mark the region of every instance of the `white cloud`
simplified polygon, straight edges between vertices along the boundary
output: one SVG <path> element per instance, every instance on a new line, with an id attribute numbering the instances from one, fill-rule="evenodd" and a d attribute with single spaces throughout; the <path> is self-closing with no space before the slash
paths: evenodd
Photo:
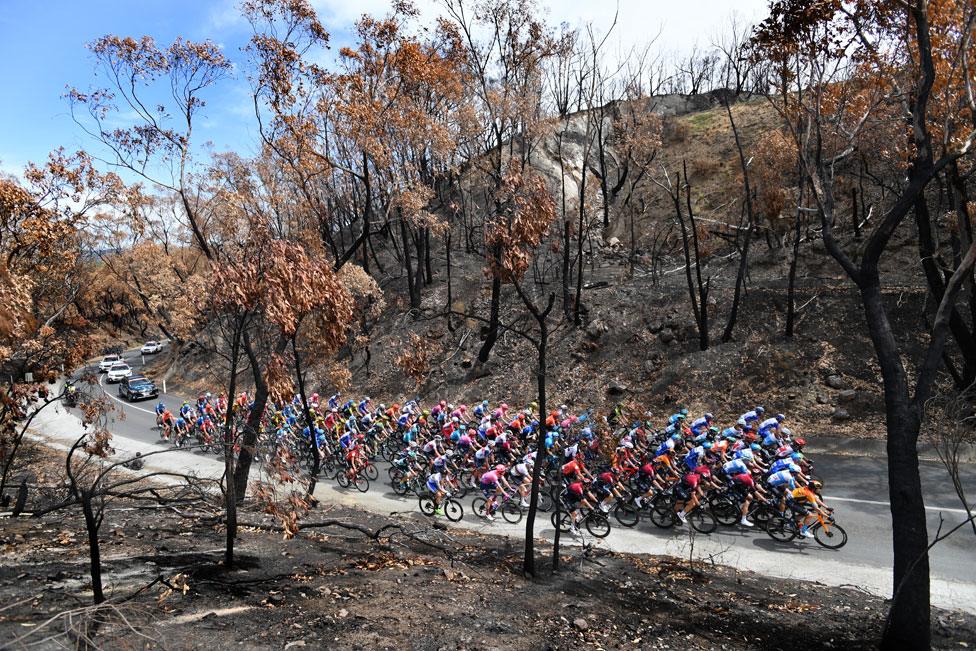
<path id="1" fill-rule="evenodd" d="M 582 27 L 591 22 L 598 33 L 604 33 L 612 22 L 615 12 L 619 13 L 614 35 L 608 43 L 612 50 L 623 51 L 643 46 L 657 36 L 657 47 L 663 51 L 688 52 L 695 44 L 705 48 L 726 27 L 733 11 L 745 22 L 753 22 L 766 15 L 767 0 L 699 0 L 676 2 L 668 0 L 603 0 L 537 0 L 549 23 L 555 26 L 565 22 L 572 27 Z M 348 30 L 363 13 L 380 16 L 388 12 L 391 5 L 390 0 L 311 0 L 326 28 L 334 32 Z M 414 0 L 425 22 L 444 12 L 442 3 L 437 0 Z"/>

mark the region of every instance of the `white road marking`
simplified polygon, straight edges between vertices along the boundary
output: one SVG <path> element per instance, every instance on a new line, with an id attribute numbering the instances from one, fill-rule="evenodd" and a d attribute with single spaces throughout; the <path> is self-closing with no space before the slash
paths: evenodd
<path id="1" fill-rule="evenodd" d="M 103 388 L 103 393 L 108 397 L 118 402 L 124 406 L 132 408 L 152 415 L 156 415 L 154 411 L 139 407 L 125 401 L 113 395 L 107 391 L 102 383 L 105 377 L 104 375 L 100 375 L 99 380 L 99 386 Z"/>
<path id="2" fill-rule="evenodd" d="M 890 502 L 869 500 L 831 496 L 824 496 L 824 501 L 840 501 L 876 505 L 890 507 Z M 926 510 L 939 512 L 954 513 L 964 515 L 968 515 L 964 509 L 954 508 L 948 508 L 933 506 L 925 506 Z"/>

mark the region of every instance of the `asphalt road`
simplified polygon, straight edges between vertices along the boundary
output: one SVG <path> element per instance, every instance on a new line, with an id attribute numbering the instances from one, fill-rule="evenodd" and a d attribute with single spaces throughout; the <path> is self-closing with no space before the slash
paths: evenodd
<path id="1" fill-rule="evenodd" d="M 890 588 L 890 569 L 892 564 L 890 514 L 887 493 L 886 462 L 884 458 L 821 454 L 815 456 L 816 470 L 824 481 L 826 502 L 835 508 L 836 520 L 848 531 L 849 543 L 836 552 L 821 547 L 811 540 L 783 545 L 772 541 L 765 533 L 740 527 L 723 528 L 707 536 L 698 535 L 694 543 L 696 552 L 739 567 L 781 576 L 811 579 L 834 585 L 854 585 L 882 595 Z M 976 612 L 976 543 L 972 529 L 967 526 L 933 548 L 930 559 L 934 601 Z M 933 537 L 941 524 L 943 532 L 966 519 L 944 469 L 937 461 L 923 461 L 920 466 L 927 507 L 929 535 Z M 662 530 L 644 521 L 632 530 L 616 526 L 604 544 L 618 551 L 677 554 L 687 556 L 690 538 L 686 529 Z M 100 377 L 100 386 L 119 409 L 109 426 L 114 435 L 145 444 L 160 444 L 154 413 L 155 399 L 131 405 L 118 397 L 115 385 L 106 385 L 104 373 Z M 320 482 L 321 499 L 331 499 L 386 513 L 416 509 L 416 501 L 394 495 L 387 484 L 373 485 L 367 494 L 340 489 L 329 482 Z M 469 513 L 470 497 L 464 501 L 466 512 L 462 525 L 484 531 L 519 535 L 525 525 L 512 526 L 500 521 L 489 524 Z M 963 468 L 963 481 L 971 496 L 976 495 L 976 465 Z M 124 355 L 135 371 L 142 367 L 141 355 L 131 350 Z M 184 398 L 170 394 L 159 397 L 175 412 Z M 538 535 L 548 537 L 553 533 L 547 517 L 537 525 Z M 212 458 L 215 470 L 221 468 L 215 457 L 207 457 L 207 464 Z"/>

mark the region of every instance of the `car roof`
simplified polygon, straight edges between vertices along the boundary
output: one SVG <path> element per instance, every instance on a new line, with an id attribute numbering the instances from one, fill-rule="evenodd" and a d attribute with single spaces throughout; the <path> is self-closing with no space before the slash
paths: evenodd
<path id="1" fill-rule="evenodd" d="M 103 361 L 115 358 L 113 359 L 120 359 L 120 356 L 117 354 L 109 354 L 104 357 Z"/>
<path id="2" fill-rule="evenodd" d="M 127 363 L 123 361 L 119 361 L 114 364 L 113 363 L 113 368 L 125 366 L 125 367 L 129 367 Z"/>
<path id="3" fill-rule="evenodd" d="M 159 342 L 156 340 L 149 340 L 145 342 L 147 345 L 150 344 L 155 344 Z"/>

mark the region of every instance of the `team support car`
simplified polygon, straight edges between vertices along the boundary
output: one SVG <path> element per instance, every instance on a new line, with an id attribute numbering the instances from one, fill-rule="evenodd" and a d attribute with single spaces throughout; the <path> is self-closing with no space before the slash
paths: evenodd
<path id="1" fill-rule="evenodd" d="M 143 375 L 133 375 L 124 378 L 119 382 L 118 391 L 118 396 L 131 402 L 138 400 L 158 397 L 158 390 L 155 384 Z"/>
<path id="2" fill-rule="evenodd" d="M 110 370 L 112 366 L 113 366 L 123 361 L 119 354 L 110 354 L 105 356 L 98 366 L 100 372 L 106 372 Z"/>
<path id="3" fill-rule="evenodd" d="M 132 370 L 130 366 L 123 362 L 119 362 L 112 366 L 107 372 L 106 381 L 110 383 L 118 382 L 132 375 Z"/>
<path id="4" fill-rule="evenodd" d="M 158 341 L 152 340 L 154 341 L 147 341 L 141 348 L 141 354 L 155 354 L 161 352 L 162 348 L 162 344 Z"/>

